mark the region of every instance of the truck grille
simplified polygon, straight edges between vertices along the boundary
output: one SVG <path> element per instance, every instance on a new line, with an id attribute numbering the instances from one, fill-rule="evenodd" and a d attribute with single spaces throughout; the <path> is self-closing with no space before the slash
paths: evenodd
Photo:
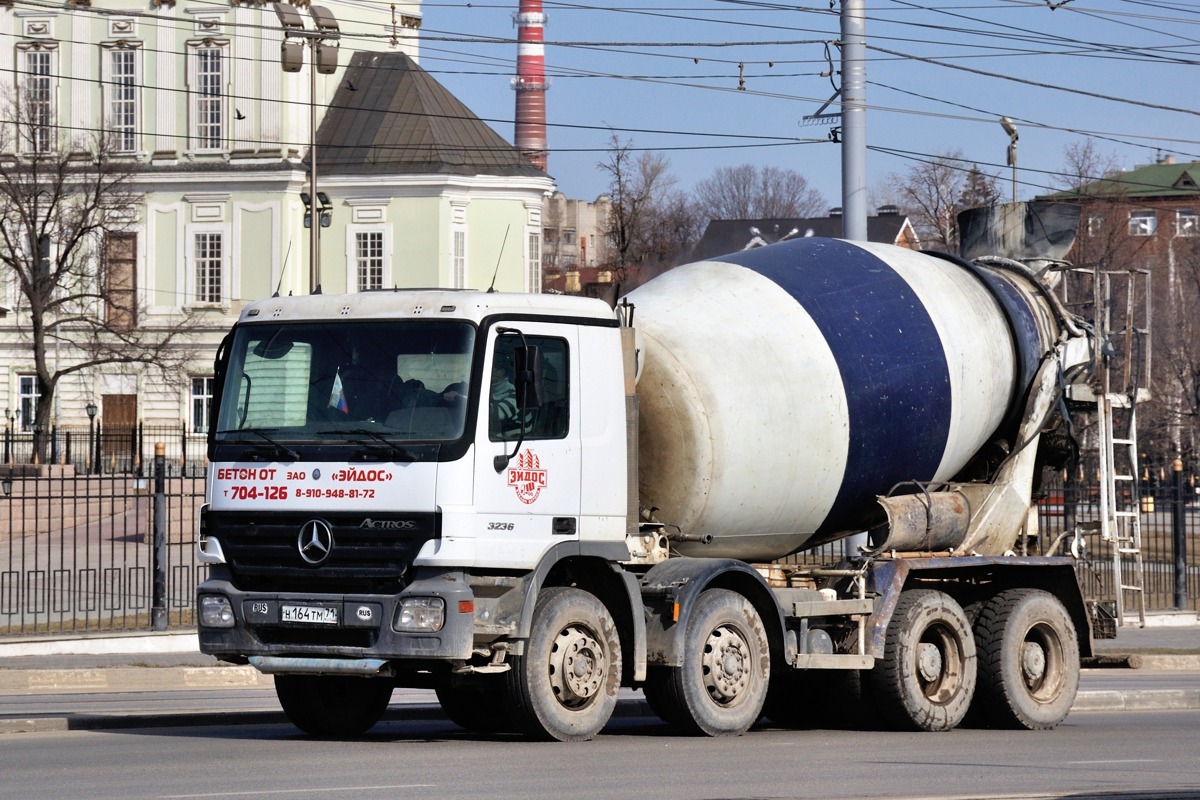
<path id="1" fill-rule="evenodd" d="M 345 514 L 248 514 L 237 512 L 209 512 L 206 522 L 208 535 L 219 540 L 231 571 L 233 584 L 243 591 L 290 591 L 395 593 L 403 588 L 411 561 L 424 543 L 440 536 L 440 517 L 434 513 L 381 515 Z M 313 521 L 323 523 L 316 548 L 310 548 L 307 560 L 301 551 L 301 531 L 305 530 L 306 542 L 311 541 Z M 325 530 L 333 536 L 331 547 L 324 540 Z"/>

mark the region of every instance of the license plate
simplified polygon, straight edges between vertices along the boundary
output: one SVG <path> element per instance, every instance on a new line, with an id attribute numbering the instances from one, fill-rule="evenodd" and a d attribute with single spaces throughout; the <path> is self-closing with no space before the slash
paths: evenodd
<path id="1" fill-rule="evenodd" d="M 338 610 L 334 607 L 324 607 L 304 606 L 282 605 L 281 610 L 281 622 L 287 622 L 309 624 L 323 624 L 334 625 L 338 624 Z"/>

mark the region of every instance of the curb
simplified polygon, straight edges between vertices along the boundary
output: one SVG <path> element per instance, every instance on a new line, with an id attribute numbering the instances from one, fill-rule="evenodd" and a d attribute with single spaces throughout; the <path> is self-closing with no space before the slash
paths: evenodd
<path id="1" fill-rule="evenodd" d="M 111 667 L 80 669 L 10 670 L 0 669 L 0 696 L 27 695 L 52 693 L 65 694 L 98 692 L 142 692 L 146 691 L 265 687 L 273 687 L 272 679 L 249 666 L 217 666 L 213 667 Z"/>
<path id="2" fill-rule="evenodd" d="M 198 712 L 185 712 L 137 714 L 73 714 L 62 716 L 0 719 L 0 734 L 56 732 L 87 730 L 125 730 L 141 728 L 184 727 L 203 727 L 221 725 L 269 725 L 286 724 L 288 720 L 282 711 Z M 1175 690 L 1174 689 L 1121 691 L 1103 690 L 1079 693 L 1070 713 L 1133 711 L 1200 710 L 1200 689 Z M 419 702 L 393 704 L 380 721 L 448 720 L 439 705 Z M 618 702 L 614 718 L 634 718 L 654 715 L 649 705 L 642 699 L 633 699 Z"/>

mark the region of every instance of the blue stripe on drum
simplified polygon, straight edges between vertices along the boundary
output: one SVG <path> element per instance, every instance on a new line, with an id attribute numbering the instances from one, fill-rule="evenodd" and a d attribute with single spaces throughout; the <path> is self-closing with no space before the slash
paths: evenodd
<path id="1" fill-rule="evenodd" d="M 930 316 L 912 289 L 884 260 L 845 241 L 823 239 L 800 239 L 713 259 L 743 266 L 775 282 L 802 306 L 819 328 L 837 363 L 847 397 L 850 447 L 843 479 L 835 503 L 817 534 L 869 525 L 880 514 L 874 499 L 880 489 L 906 480 L 927 480 L 935 474 L 945 452 L 950 424 L 952 399 L 946 353 Z"/>
<path id="2" fill-rule="evenodd" d="M 1026 300 L 1011 282 L 985 268 L 956 260 L 979 276 L 992 293 L 1003 310 L 1013 336 L 1013 341 L 1017 355 L 1017 382 L 1012 405 L 1007 411 L 1001 429 L 1014 428 L 1020 423 L 1029 389 L 1040 366 L 1047 349 L 1032 312 Z"/>

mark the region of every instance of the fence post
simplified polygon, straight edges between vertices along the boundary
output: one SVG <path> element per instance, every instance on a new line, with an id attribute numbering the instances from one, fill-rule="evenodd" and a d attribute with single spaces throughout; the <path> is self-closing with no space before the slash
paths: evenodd
<path id="1" fill-rule="evenodd" d="M 1186 610 L 1188 606 L 1186 543 L 1186 510 L 1187 496 L 1185 492 L 1185 482 L 1183 476 L 1183 464 L 1181 459 L 1176 458 L 1173 465 L 1174 475 L 1175 499 L 1172 522 L 1174 565 L 1174 601 L 1176 610 Z"/>
<path id="2" fill-rule="evenodd" d="M 151 619 L 153 631 L 166 631 L 168 624 L 168 617 L 166 597 L 166 573 L 167 569 L 166 556 L 166 534 L 165 461 L 165 446 L 161 441 L 155 444 L 154 469 L 153 542 L 153 585 Z"/>

